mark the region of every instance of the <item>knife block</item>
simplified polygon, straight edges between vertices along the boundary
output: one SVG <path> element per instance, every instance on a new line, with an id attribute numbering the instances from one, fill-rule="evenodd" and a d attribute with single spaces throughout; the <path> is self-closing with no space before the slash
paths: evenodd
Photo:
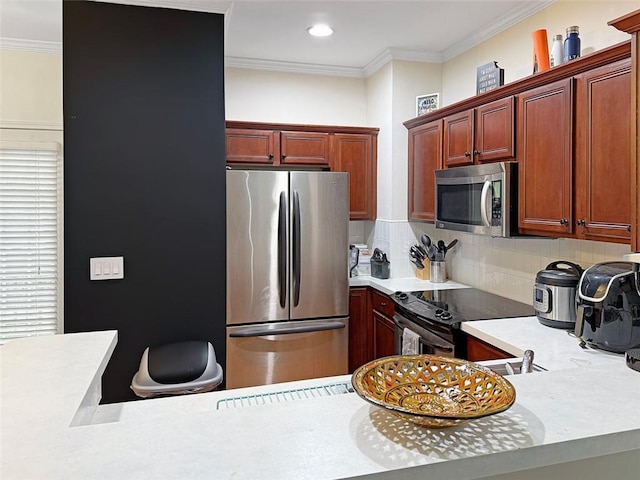
<path id="1" fill-rule="evenodd" d="M 428 259 L 423 259 L 422 263 L 424 267 L 423 269 L 416 268 L 416 276 L 418 279 L 425 280 L 429 280 L 430 278 L 430 263 Z"/>

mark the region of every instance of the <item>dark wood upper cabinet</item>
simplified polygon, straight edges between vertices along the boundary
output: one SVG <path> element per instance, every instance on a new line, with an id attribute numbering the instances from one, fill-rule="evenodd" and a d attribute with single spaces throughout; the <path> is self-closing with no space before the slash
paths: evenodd
<path id="1" fill-rule="evenodd" d="M 630 94 L 631 116 L 629 124 L 630 166 L 631 188 L 631 228 L 632 232 L 631 245 L 631 252 L 640 252 L 640 170 L 639 166 L 640 160 L 640 111 L 640 9 L 608 22 L 608 24 L 631 35 L 631 69 Z"/>
<path id="2" fill-rule="evenodd" d="M 515 159 L 514 110 L 514 97 L 510 96 L 475 108 L 474 159 L 475 163 L 485 163 Z"/>
<path id="3" fill-rule="evenodd" d="M 376 136 L 371 134 L 343 134 L 337 133 L 332 136 L 333 145 L 332 150 L 333 161 L 331 169 L 335 171 L 349 172 L 350 200 L 350 220 L 376 220 L 376 187 L 377 173 Z"/>
<path id="4" fill-rule="evenodd" d="M 629 124 L 631 120 L 631 60 L 625 60 L 612 65 L 592 70 L 577 77 L 576 90 L 575 147 L 575 160 L 576 172 L 574 184 L 576 195 L 575 216 L 577 237 L 592 240 L 602 240 L 621 243 L 629 243 L 631 235 L 631 148 Z"/>
<path id="5" fill-rule="evenodd" d="M 408 148 L 408 220 L 433 222 L 435 218 L 435 180 L 434 171 L 442 167 L 442 136 L 443 128 L 442 120 L 432 122 L 409 129 Z"/>
<path id="6" fill-rule="evenodd" d="M 446 167 L 451 167 L 498 161 L 510 160 L 514 159 L 514 98 L 511 96 L 506 98 L 494 101 L 444 118 L 444 133 L 443 162 Z"/>
<path id="7" fill-rule="evenodd" d="M 235 121 L 226 121 L 226 161 L 228 166 L 240 168 L 268 168 L 328 170 L 349 173 L 350 195 L 350 220 L 376 220 L 377 142 L 378 128 L 341 126 L 281 124 Z"/>
<path id="8" fill-rule="evenodd" d="M 522 233 L 543 234 L 571 234 L 573 225 L 572 206 L 573 193 L 572 188 L 572 147 L 573 79 L 567 79 L 521 93 L 518 98 L 517 145 L 519 168 L 519 227 Z"/>
<path id="9" fill-rule="evenodd" d="M 469 110 L 444 118 L 444 127 L 443 164 L 447 167 L 461 166 L 473 164 L 473 142 L 474 128 L 473 121 L 474 119 L 473 110 Z"/>
<path id="10" fill-rule="evenodd" d="M 236 129 L 226 128 L 226 163 L 247 164 L 272 165 L 274 161 L 277 144 L 275 138 L 275 133 L 270 130 Z"/>
<path id="11" fill-rule="evenodd" d="M 280 162 L 284 165 L 298 165 L 329 166 L 329 134 L 321 132 L 308 132 L 284 131 L 280 133 Z"/>

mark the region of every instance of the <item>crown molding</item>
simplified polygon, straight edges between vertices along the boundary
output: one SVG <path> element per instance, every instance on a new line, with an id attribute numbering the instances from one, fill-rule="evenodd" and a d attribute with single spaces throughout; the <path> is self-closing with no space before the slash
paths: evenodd
<path id="1" fill-rule="evenodd" d="M 464 52 L 476 46 L 486 40 L 526 19 L 527 18 L 557 2 L 559 0 L 541 0 L 532 2 L 525 2 L 519 7 L 498 18 L 489 25 L 443 51 L 443 62 L 447 62 Z"/>
<path id="2" fill-rule="evenodd" d="M 50 42 L 30 40 L 0 37 L 0 48 L 4 49 L 13 50 L 47 53 L 62 53 L 62 42 Z"/>
<path id="3" fill-rule="evenodd" d="M 363 68 L 363 76 L 368 77 L 372 75 L 389 62 L 393 60 L 402 60 L 423 62 L 436 63 L 442 63 L 443 59 L 442 54 L 438 52 L 430 52 L 407 50 L 396 48 L 389 48 L 378 55 Z"/>
<path id="4" fill-rule="evenodd" d="M 352 77 L 360 78 L 364 77 L 363 69 L 355 67 L 348 67 L 325 65 L 308 64 L 304 63 L 275 61 L 234 57 L 225 57 L 225 67 L 254 69 L 258 70 L 277 71 L 291 73 Z"/>
<path id="5" fill-rule="evenodd" d="M 233 2 L 229 0 L 225 1 L 221 0 L 186 0 L 177 2 L 169 0 L 92 0 L 104 3 L 113 3 L 137 6 L 166 8 L 202 12 L 225 14 L 227 13 Z"/>

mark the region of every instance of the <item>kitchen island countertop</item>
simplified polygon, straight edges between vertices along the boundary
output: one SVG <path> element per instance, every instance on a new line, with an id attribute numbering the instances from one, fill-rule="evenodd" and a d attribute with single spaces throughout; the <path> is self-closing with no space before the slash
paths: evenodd
<path id="1" fill-rule="evenodd" d="M 517 401 L 508 411 L 445 430 L 432 430 L 412 425 L 360 399 L 355 393 L 217 411 L 217 401 L 233 396 L 350 381 L 349 375 L 266 386 L 98 406 L 101 375 L 116 344 L 117 332 L 109 331 L 14 340 L 0 348 L 1 376 L 1 479 L 29 479 L 216 478 L 227 479 L 329 479 L 354 477 L 410 479 L 414 478 L 467 479 L 498 476 L 502 480 L 514 478 L 578 478 L 580 471 L 613 468 L 617 479 L 636 478 L 640 446 L 640 416 L 637 407 L 640 396 L 640 374 L 626 367 L 620 356 L 571 367 L 509 378 L 517 390 Z M 478 335 L 492 321 L 476 322 Z M 527 342 L 510 347 L 515 353 L 531 344 Z M 518 329 L 518 320 L 511 322 L 508 327 Z M 537 360 L 545 361 L 541 349 Z"/>

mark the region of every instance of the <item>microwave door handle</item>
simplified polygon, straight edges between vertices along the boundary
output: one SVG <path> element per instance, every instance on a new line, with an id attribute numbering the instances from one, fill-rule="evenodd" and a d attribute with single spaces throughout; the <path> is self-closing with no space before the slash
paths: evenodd
<path id="1" fill-rule="evenodd" d="M 481 192 L 481 199 L 480 204 L 481 212 L 481 218 L 484 226 L 491 227 L 491 224 L 489 216 L 487 212 L 488 208 L 492 206 L 492 199 L 489 194 L 492 189 L 491 181 L 486 180 L 483 185 Z"/>

